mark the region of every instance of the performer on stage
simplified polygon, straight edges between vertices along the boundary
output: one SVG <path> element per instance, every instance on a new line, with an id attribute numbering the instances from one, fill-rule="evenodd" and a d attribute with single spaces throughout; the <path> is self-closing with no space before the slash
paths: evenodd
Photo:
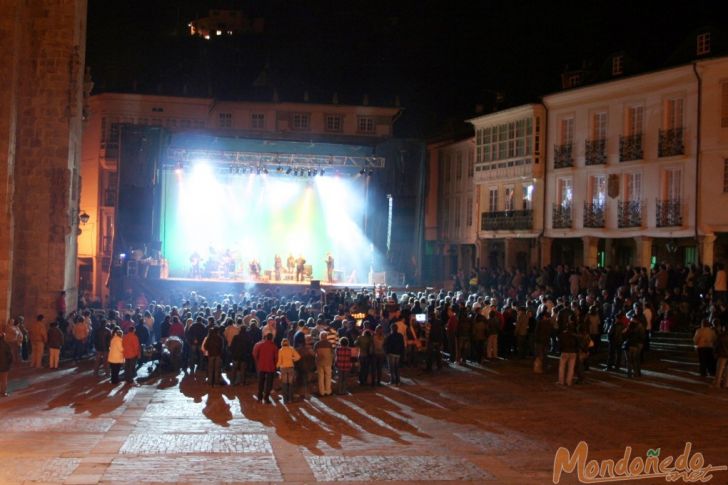
<path id="1" fill-rule="evenodd" d="M 305 265 L 306 261 L 304 257 L 302 255 L 297 259 L 296 264 L 296 281 L 303 281 L 304 277 Z"/>
<path id="2" fill-rule="evenodd" d="M 334 259 L 330 252 L 329 252 L 325 261 L 326 262 L 327 272 L 328 281 L 329 283 L 333 283 L 334 264 Z"/>
<path id="3" fill-rule="evenodd" d="M 198 252 L 194 251 L 190 257 L 191 269 L 191 278 L 201 278 L 201 267 L 200 269 L 201 258 Z"/>
<path id="4" fill-rule="evenodd" d="M 287 270 L 289 274 L 292 274 L 294 271 L 296 263 L 296 261 L 294 257 L 290 252 L 289 255 L 287 259 Z"/>
<path id="5" fill-rule="evenodd" d="M 276 253 L 274 260 L 274 272 L 276 282 L 281 280 L 282 261 L 281 257 L 277 254 Z"/>
<path id="6" fill-rule="evenodd" d="M 235 273 L 235 261 L 232 254 L 231 250 L 227 249 L 224 253 L 222 257 L 222 263 L 224 275 L 225 277 L 229 277 Z"/>
<path id="7" fill-rule="evenodd" d="M 259 261 L 258 263 L 257 259 L 252 259 L 249 265 L 251 279 L 256 280 L 258 280 L 260 276 L 261 267 Z"/>

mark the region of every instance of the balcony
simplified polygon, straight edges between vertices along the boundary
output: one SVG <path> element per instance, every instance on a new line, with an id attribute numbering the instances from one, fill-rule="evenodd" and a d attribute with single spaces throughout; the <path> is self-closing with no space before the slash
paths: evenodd
<path id="1" fill-rule="evenodd" d="M 656 227 L 677 227 L 682 226 L 682 207 L 680 199 L 668 199 L 664 200 L 656 200 Z"/>
<path id="2" fill-rule="evenodd" d="M 482 213 L 481 220 L 481 231 L 512 230 L 529 230 L 533 229 L 533 210 L 522 210 L 520 211 L 510 211 L 488 212 Z"/>
<path id="3" fill-rule="evenodd" d="M 564 229 L 571 228 L 573 224 L 572 215 L 572 209 L 571 204 L 553 204 L 552 211 L 552 227 L 555 229 Z"/>
<path id="4" fill-rule="evenodd" d="M 103 201 L 103 205 L 106 207 L 115 207 L 117 199 L 116 194 L 117 194 L 116 190 L 106 189 L 104 192 Z"/>
<path id="5" fill-rule="evenodd" d="M 642 227 L 642 207 L 643 205 L 641 201 L 618 201 L 618 228 L 627 228 Z"/>
<path id="6" fill-rule="evenodd" d="M 606 139 L 597 139 L 593 140 L 585 140 L 585 163 L 587 166 L 596 165 L 601 165 L 606 164 Z"/>
<path id="7" fill-rule="evenodd" d="M 641 133 L 630 136 L 620 136 L 620 161 L 623 162 L 643 159 L 643 136 Z"/>
<path id="8" fill-rule="evenodd" d="M 658 157 L 666 157 L 680 155 L 685 155 L 684 136 L 684 130 L 681 126 L 680 128 L 669 129 L 663 130 L 659 130 L 659 134 Z"/>
<path id="9" fill-rule="evenodd" d="M 571 144 L 557 145 L 554 146 L 554 168 L 558 169 L 560 168 L 573 167 L 574 164 L 573 159 L 573 144 L 569 143 Z"/>
<path id="10" fill-rule="evenodd" d="M 603 202 L 584 202 L 583 226 L 587 228 L 605 228 L 605 206 Z"/>

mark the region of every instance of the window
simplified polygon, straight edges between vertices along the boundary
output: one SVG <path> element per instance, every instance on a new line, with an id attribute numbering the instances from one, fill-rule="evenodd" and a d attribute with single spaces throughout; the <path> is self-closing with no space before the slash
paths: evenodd
<path id="1" fill-rule="evenodd" d="M 292 129 L 297 130 L 309 130 L 310 126 L 310 113 L 294 113 L 292 117 Z"/>
<path id="2" fill-rule="evenodd" d="M 632 106 L 627 108 L 626 117 L 626 136 L 633 136 L 642 134 L 643 128 L 644 111 L 644 107 L 640 105 Z"/>
<path id="3" fill-rule="evenodd" d="M 710 53 L 711 49 L 711 32 L 705 32 L 698 35 L 696 41 L 697 39 L 696 46 L 696 54 L 700 56 L 701 55 L 705 55 Z"/>
<path id="4" fill-rule="evenodd" d="M 473 202 L 472 198 L 468 198 L 466 204 L 466 226 L 468 227 L 472 227 L 473 223 Z"/>
<path id="5" fill-rule="evenodd" d="M 683 98 L 673 98 L 665 100 L 664 107 L 664 121 L 663 119 L 664 128 L 669 130 L 682 128 L 683 124 L 683 110 L 684 102 Z"/>
<path id="6" fill-rule="evenodd" d="M 461 150 L 457 153 L 457 161 L 456 176 L 456 180 L 461 180 L 462 178 L 463 159 Z"/>
<path id="7" fill-rule="evenodd" d="M 474 175 L 474 167 L 473 154 L 472 150 L 468 150 L 468 155 L 467 160 L 468 158 L 468 163 L 467 174 L 468 178 L 472 178 Z"/>
<path id="8" fill-rule="evenodd" d="M 476 157 L 477 163 L 495 161 L 511 158 L 530 156 L 532 152 L 533 143 L 531 138 L 533 134 L 532 118 L 525 118 L 512 122 L 506 123 L 492 127 L 480 129 L 476 131 Z"/>
<path id="9" fill-rule="evenodd" d="M 566 118 L 561 120 L 560 125 L 561 129 L 560 134 L 561 145 L 566 145 L 573 144 L 574 132 L 574 118 Z"/>
<path id="10" fill-rule="evenodd" d="M 571 206 L 572 199 L 573 195 L 573 187 L 571 178 L 558 178 L 557 193 L 557 199 L 560 205 L 565 208 Z"/>
<path id="11" fill-rule="evenodd" d="M 533 206 L 533 197 L 534 185 L 531 183 L 527 183 L 522 185 L 522 210 L 527 211 L 532 210 Z"/>
<path id="12" fill-rule="evenodd" d="M 504 195 L 504 210 L 508 212 L 513 211 L 514 190 L 515 189 L 511 186 L 505 188 Z"/>
<path id="13" fill-rule="evenodd" d="M 185 128 L 189 128 L 191 125 L 191 121 L 188 119 L 184 119 L 180 120 L 180 127 Z"/>
<path id="14" fill-rule="evenodd" d="M 443 215 L 441 227 L 442 229 L 444 238 L 447 239 L 448 235 L 449 215 L 450 217 L 449 210 L 449 199 L 445 199 L 443 203 L 443 208 L 442 215 Z"/>
<path id="15" fill-rule="evenodd" d="M 572 74 L 568 76 L 566 84 L 566 88 L 571 88 L 575 87 L 579 85 L 581 81 L 581 75 L 579 74 Z"/>
<path id="16" fill-rule="evenodd" d="M 725 128 L 728 127 L 728 81 L 724 81 L 721 86 L 722 90 L 721 95 L 721 127 Z"/>
<path id="17" fill-rule="evenodd" d="M 619 75 L 623 74 L 623 58 L 622 54 L 617 56 L 613 56 L 612 59 L 612 75 L 616 76 Z"/>
<path id="18" fill-rule="evenodd" d="M 219 127 L 222 128 L 228 128 L 232 127 L 232 114 L 230 113 L 219 113 Z"/>
<path id="19" fill-rule="evenodd" d="M 359 133 L 372 134 L 376 133 L 374 119 L 370 117 L 366 117 L 360 116 L 357 120 L 357 130 Z"/>
<path id="20" fill-rule="evenodd" d="M 663 198 L 667 200 L 680 200 L 681 196 L 682 178 L 681 169 L 677 168 L 672 169 L 666 169 L 663 173 Z"/>
<path id="21" fill-rule="evenodd" d="M 593 204 L 597 204 L 601 205 L 605 203 L 606 197 L 606 175 L 594 175 L 590 177 L 589 187 L 590 197 Z"/>
<path id="22" fill-rule="evenodd" d="M 601 111 L 593 113 L 592 124 L 592 140 L 605 140 L 607 137 L 607 111 Z"/>
<path id="23" fill-rule="evenodd" d="M 723 191 L 724 193 L 728 193 L 728 159 L 724 159 L 724 184 Z"/>
<path id="24" fill-rule="evenodd" d="M 265 115 L 262 113 L 252 113 L 251 116 L 251 128 L 254 129 L 264 129 L 265 127 Z"/>
<path id="25" fill-rule="evenodd" d="M 642 190 L 642 186 L 641 173 L 626 173 L 624 176 L 624 195 L 623 199 L 626 201 L 639 202 L 641 198 Z"/>
<path id="26" fill-rule="evenodd" d="M 341 115 L 326 115 L 325 120 L 325 127 L 326 131 L 331 132 L 341 132 L 343 126 L 342 119 Z"/>
<path id="27" fill-rule="evenodd" d="M 194 128 L 205 128 L 205 122 L 201 120 L 193 120 L 193 124 Z"/>
<path id="28" fill-rule="evenodd" d="M 461 216 L 460 203 L 460 199 L 456 197 L 455 201 L 454 212 L 454 226 L 457 230 L 458 229 L 460 228 Z"/>
<path id="29" fill-rule="evenodd" d="M 498 189 L 495 187 L 491 187 L 489 190 L 489 202 L 488 206 L 489 208 L 489 212 L 495 212 L 497 211 L 498 201 Z"/>

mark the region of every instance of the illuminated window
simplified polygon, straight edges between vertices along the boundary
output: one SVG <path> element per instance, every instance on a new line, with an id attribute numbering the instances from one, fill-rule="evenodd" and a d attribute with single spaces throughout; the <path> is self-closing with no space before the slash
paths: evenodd
<path id="1" fill-rule="evenodd" d="M 232 127 L 232 114 L 230 113 L 219 113 L 219 127 L 222 128 L 228 128 Z"/>
<path id="2" fill-rule="evenodd" d="M 251 128 L 254 129 L 264 129 L 265 127 L 265 117 L 263 113 L 252 113 L 251 118 Z"/>
<path id="3" fill-rule="evenodd" d="M 619 55 L 620 56 L 613 56 L 612 59 L 612 75 L 619 75 L 623 74 L 623 56 Z"/>
<path id="4" fill-rule="evenodd" d="M 325 127 L 326 131 L 333 132 L 341 132 L 343 127 L 343 121 L 341 115 L 326 115 L 325 120 Z"/>
<path id="5" fill-rule="evenodd" d="M 491 187 L 489 190 L 489 212 L 495 212 L 497 211 L 498 201 L 498 189 L 495 187 Z"/>
<path id="6" fill-rule="evenodd" d="M 513 211 L 514 192 L 514 188 L 511 186 L 505 188 L 504 195 L 504 210 L 508 212 Z"/>
<path id="7" fill-rule="evenodd" d="M 292 129 L 297 130 L 310 130 L 310 114 L 306 113 L 294 113 L 292 117 Z"/>
<path id="8" fill-rule="evenodd" d="M 528 210 L 532 210 L 533 202 L 533 197 L 534 185 L 531 183 L 527 183 L 522 185 L 522 210 L 526 211 Z"/>
<path id="9" fill-rule="evenodd" d="M 360 116 L 362 117 L 358 117 L 357 124 L 357 131 L 360 133 L 371 134 L 375 133 L 375 126 L 374 119 L 370 117 L 366 117 Z"/>
<path id="10" fill-rule="evenodd" d="M 705 55 L 710 53 L 711 49 L 711 36 L 710 32 L 705 32 L 697 35 L 696 50 L 696 55 Z"/>

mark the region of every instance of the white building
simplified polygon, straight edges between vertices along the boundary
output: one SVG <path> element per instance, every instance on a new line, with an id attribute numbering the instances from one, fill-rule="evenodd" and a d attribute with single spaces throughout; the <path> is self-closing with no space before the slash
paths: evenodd
<path id="1" fill-rule="evenodd" d="M 542 260 L 544 264 L 626 265 L 649 266 L 656 261 L 690 264 L 699 261 L 696 240 L 696 155 L 698 151 L 698 80 L 691 64 L 679 67 L 577 88 L 543 97 L 543 101 L 548 111 L 547 172 L 544 240 L 542 244 Z"/>
<path id="2" fill-rule="evenodd" d="M 530 266 L 539 264 L 538 240 L 543 228 L 543 182 L 545 158 L 544 154 L 546 119 L 544 107 L 539 104 L 528 104 L 468 120 L 475 128 L 475 197 L 480 208 L 478 222 L 479 256 L 481 266 L 508 268 L 517 267 L 523 270 Z"/>

